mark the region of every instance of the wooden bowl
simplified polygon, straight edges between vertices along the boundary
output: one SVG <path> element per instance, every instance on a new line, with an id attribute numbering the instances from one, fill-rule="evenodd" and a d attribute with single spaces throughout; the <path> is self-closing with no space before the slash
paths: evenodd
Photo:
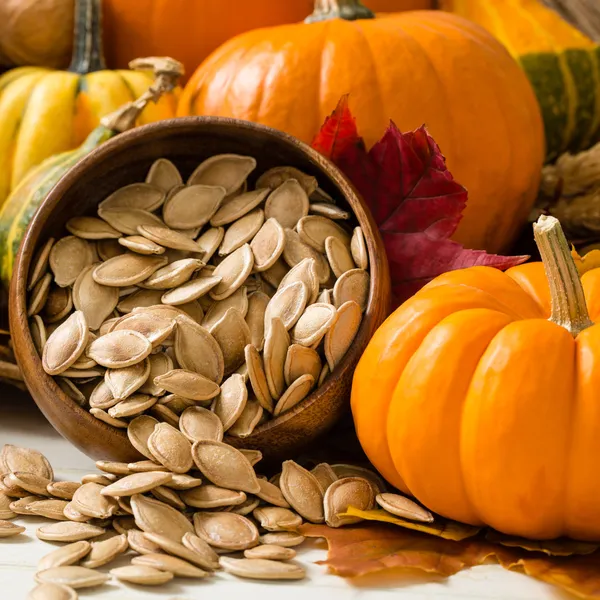
<path id="1" fill-rule="evenodd" d="M 235 445 L 262 450 L 266 460 L 278 460 L 292 457 L 303 447 L 328 430 L 349 407 L 349 395 L 353 371 L 370 338 L 388 314 L 390 299 L 390 282 L 385 250 L 373 218 L 356 191 L 346 178 L 331 162 L 302 142 L 282 132 L 249 122 L 215 117 L 191 117 L 164 121 L 140 127 L 117 136 L 89 154 L 64 176 L 44 201 L 29 226 L 16 259 L 9 300 L 10 324 L 16 356 L 31 394 L 46 417 L 57 430 L 86 454 L 97 459 L 124 461 L 138 460 L 140 456 L 130 444 L 125 433 L 98 420 L 66 395 L 44 371 L 30 333 L 26 311 L 26 284 L 32 259 L 37 249 L 51 236 L 59 237 L 65 233 L 65 223 L 72 216 L 95 213 L 97 204 L 121 186 L 143 180 L 151 162 L 160 157 L 169 158 L 177 165 L 185 179 L 202 160 L 219 153 L 236 153 L 254 156 L 259 161 L 253 179 L 275 165 L 291 165 L 317 177 L 321 187 L 349 206 L 363 230 L 369 253 L 371 282 L 369 302 L 357 337 L 342 362 L 323 385 L 290 411 L 258 427 L 251 436 L 243 440 L 229 437 L 227 441 Z"/>

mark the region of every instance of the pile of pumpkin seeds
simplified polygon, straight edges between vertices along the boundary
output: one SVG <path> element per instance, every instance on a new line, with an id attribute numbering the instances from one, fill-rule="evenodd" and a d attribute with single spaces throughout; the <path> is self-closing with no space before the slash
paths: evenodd
<path id="1" fill-rule="evenodd" d="M 294 548 L 305 540 L 298 530 L 304 521 L 338 527 L 361 520 L 345 514 L 349 506 L 368 511 L 378 505 L 391 514 L 429 523 L 433 515 L 409 499 L 387 491 L 381 478 L 370 470 L 354 465 L 319 463 L 311 471 L 290 460 L 283 463 L 282 471 L 269 479 L 255 473 L 254 465 L 261 460 L 260 452 L 236 449 L 218 440 L 206 422 L 204 439 L 192 444 L 170 424 L 160 424 L 146 441 L 147 453 L 155 458 L 130 464 L 101 461 L 95 463 L 100 472 L 84 476 L 80 482 L 56 481 L 49 461 L 36 450 L 5 444 L 0 454 L 0 539 L 22 534 L 26 529 L 9 521 L 20 515 L 37 515 L 55 522 L 37 528 L 37 538 L 63 544 L 40 560 L 35 578 L 39 585 L 29 595 L 30 600 L 76 600 L 76 589 L 99 586 L 112 578 L 139 585 L 161 585 L 176 577 L 204 579 L 221 570 L 242 578 L 277 580 L 303 579 L 307 573 L 302 565 L 291 561 L 296 555 Z M 106 572 L 96 570 L 125 555 L 131 563 Z"/>
<path id="2" fill-rule="evenodd" d="M 277 167 L 264 172 L 249 190 L 248 178 L 258 165 L 253 157 L 223 153 L 201 162 L 184 185 L 178 169 L 167 159 L 158 159 L 150 168 L 145 181 L 120 188 L 99 204 L 96 216 L 75 216 L 66 223 L 69 236 L 49 240 L 39 251 L 30 271 L 28 312 L 32 334 L 46 372 L 54 377 L 63 391 L 99 419 L 117 428 L 127 428 L 134 418 L 148 413 L 147 423 L 164 422 L 180 429 L 189 440 L 196 441 L 187 421 L 209 409 L 220 419 L 223 431 L 232 436 L 247 437 L 260 424 L 297 406 L 338 367 L 359 329 L 369 294 L 368 253 L 361 228 L 348 226 L 352 215 L 335 204 L 312 177 L 292 167 Z"/>

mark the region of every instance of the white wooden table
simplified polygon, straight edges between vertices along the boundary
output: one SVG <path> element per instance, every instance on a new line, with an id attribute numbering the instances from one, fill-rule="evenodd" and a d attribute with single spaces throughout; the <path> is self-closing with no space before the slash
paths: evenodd
<path id="1" fill-rule="evenodd" d="M 460 573 L 447 580 L 406 573 L 364 578 L 359 584 L 329 574 L 314 562 L 325 557 L 323 545 L 313 541 L 299 549 L 298 560 L 308 567 L 308 578 L 302 582 L 266 583 L 238 579 L 221 573 L 207 581 L 177 579 L 168 585 L 155 588 L 127 586 L 112 582 L 100 588 L 81 590 L 79 597 L 112 600 L 193 600 L 210 597 L 214 598 L 248 600 L 388 600 L 395 598 L 403 600 L 423 600 L 444 599 L 467 600 L 566 600 L 572 597 L 549 586 L 517 573 L 508 572 L 495 565 L 484 565 Z M 28 396 L 9 388 L 0 386 L 0 446 L 6 443 L 36 448 L 45 454 L 54 468 L 58 479 L 78 480 L 84 475 L 95 471 L 93 461 L 79 452 L 53 430 Z M 29 591 L 34 585 L 33 578 L 38 560 L 52 549 L 52 545 L 35 538 L 35 529 L 46 520 L 29 518 L 14 521 L 27 526 L 27 532 L 18 537 L 0 540 L 0 600 L 25 600 Z M 126 557 L 108 567 L 121 566 L 130 562 Z"/>

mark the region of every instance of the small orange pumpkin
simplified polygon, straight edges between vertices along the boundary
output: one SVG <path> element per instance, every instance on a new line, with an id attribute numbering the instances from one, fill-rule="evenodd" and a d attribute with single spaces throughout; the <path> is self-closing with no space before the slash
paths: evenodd
<path id="1" fill-rule="evenodd" d="M 204 61 L 188 82 L 178 103 L 178 115 L 217 115 L 254 121 L 280 129 L 310 143 L 343 94 L 350 93 L 350 106 L 368 146 L 378 141 L 391 118 L 403 130 L 412 130 L 425 123 L 445 154 L 450 171 L 469 191 L 469 202 L 454 239 L 470 247 L 496 252 L 506 251 L 525 222 L 538 191 L 545 148 L 540 109 L 526 76 L 500 43 L 478 26 L 454 15 L 437 11 L 418 11 L 376 16 L 357 0 L 315 0 L 316 9 L 306 24 L 287 25 L 253 31 L 229 40 Z"/>
<path id="2" fill-rule="evenodd" d="M 552 539 L 563 535 L 582 540 L 600 540 L 600 433 L 600 324 L 594 325 L 590 318 L 600 322 L 600 267 L 587 271 L 581 280 L 557 219 L 543 216 L 533 228 L 543 261 L 514 267 L 504 273 L 484 266 L 446 273 L 433 281 L 394 312 L 375 334 L 360 361 L 353 379 L 352 410 L 360 442 L 371 461 L 388 481 L 440 515 L 474 525 L 488 525 L 504 533 L 537 539 Z"/>

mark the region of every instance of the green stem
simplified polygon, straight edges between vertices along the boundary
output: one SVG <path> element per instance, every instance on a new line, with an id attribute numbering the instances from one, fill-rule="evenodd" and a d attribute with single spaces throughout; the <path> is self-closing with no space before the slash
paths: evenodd
<path id="1" fill-rule="evenodd" d="M 75 22 L 72 60 L 68 70 L 82 75 L 106 69 L 103 52 L 102 33 L 102 0 L 75 0 Z"/>
<path id="2" fill-rule="evenodd" d="M 311 23 L 329 20 L 339 18 L 346 20 L 371 19 L 375 18 L 375 14 L 358 0 L 315 0 L 315 6 L 314 11 L 310 16 L 305 19 L 305 23 Z"/>
<path id="3" fill-rule="evenodd" d="M 579 277 L 579 273 L 571 254 L 569 246 L 559 222 L 555 217 L 542 215 L 534 225 L 534 235 L 544 266 L 549 285 L 551 297 L 551 316 L 549 320 L 565 328 L 575 337 L 582 331 L 593 324 L 588 313 L 583 288 Z"/>

